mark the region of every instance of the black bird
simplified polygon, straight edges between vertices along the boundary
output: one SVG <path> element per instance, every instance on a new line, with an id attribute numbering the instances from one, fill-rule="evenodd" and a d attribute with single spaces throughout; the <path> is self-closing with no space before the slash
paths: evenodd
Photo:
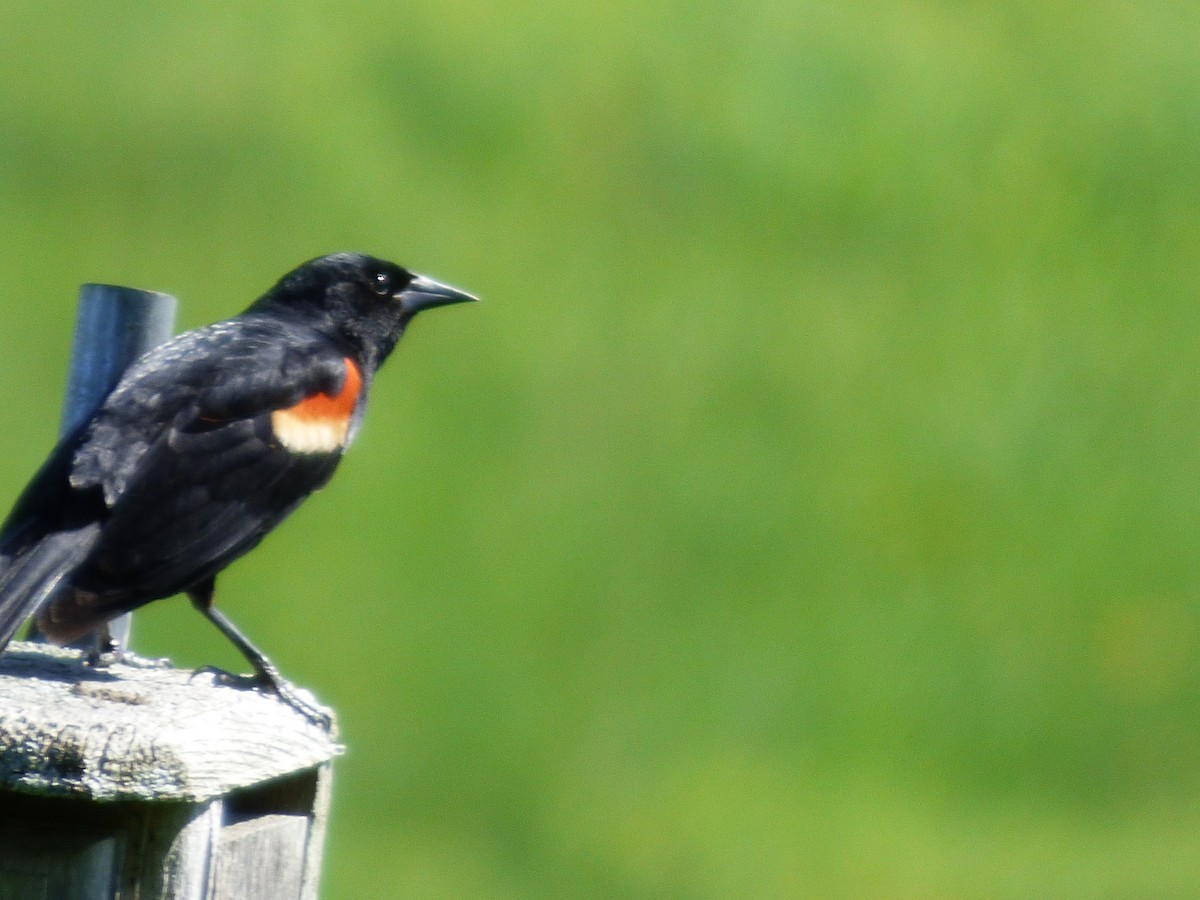
<path id="1" fill-rule="evenodd" d="M 341 253 L 314 259 L 288 274 L 243 313 L 231 319 L 182 334 L 137 359 L 91 418 L 59 444 L 18 500 L 0 532 L 0 652 L 31 614 L 43 634 L 58 643 L 69 643 L 146 603 L 182 592 L 244 654 L 256 672 L 255 682 L 310 715 L 273 665 L 213 604 L 215 579 L 220 570 L 251 549 L 311 493 L 326 484 L 360 427 L 373 377 L 418 311 L 475 297 L 367 254 Z"/>

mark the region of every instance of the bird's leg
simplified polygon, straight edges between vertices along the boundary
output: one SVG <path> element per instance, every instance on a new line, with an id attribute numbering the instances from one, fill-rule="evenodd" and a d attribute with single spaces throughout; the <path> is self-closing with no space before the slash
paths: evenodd
<path id="1" fill-rule="evenodd" d="M 278 670 L 265 654 L 254 645 L 249 639 L 233 622 L 214 606 L 215 578 L 211 576 L 204 581 L 188 590 L 188 594 L 195 608 L 211 622 L 242 654 L 253 667 L 257 685 L 277 693 L 285 682 Z"/>
<path id="2" fill-rule="evenodd" d="M 194 607 L 212 623 L 243 655 L 255 671 L 253 685 L 275 694 L 286 704 L 309 720 L 328 730 L 332 727 L 332 719 L 327 711 L 300 696 L 295 689 L 281 674 L 278 669 L 264 653 L 222 612 L 216 608 L 213 602 L 215 587 L 215 576 L 211 576 L 188 590 L 188 595 Z"/>

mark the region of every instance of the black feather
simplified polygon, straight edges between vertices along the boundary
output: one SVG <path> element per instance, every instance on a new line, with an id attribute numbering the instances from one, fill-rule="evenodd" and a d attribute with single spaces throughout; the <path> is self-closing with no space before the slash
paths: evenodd
<path id="1" fill-rule="evenodd" d="M 246 655 L 262 678 L 282 690 L 265 657 L 210 613 L 213 579 L 220 570 L 253 547 L 309 495 L 328 481 L 361 421 L 373 376 L 418 310 L 474 298 L 363 254 L 337 254 L 314 260 L 286 276 L 242 315 L 180 336 L 149 352 L 134 364 L 88 421 L 57 448 L 24 492 L 0 532 L 0 650 L 28 615 L 36 613 L 44 633 L 57 640 L 71 640 L 113 616 L 162 597 L 186 590 Z M 355 391 L 343 392 L 353 369 Z"/>

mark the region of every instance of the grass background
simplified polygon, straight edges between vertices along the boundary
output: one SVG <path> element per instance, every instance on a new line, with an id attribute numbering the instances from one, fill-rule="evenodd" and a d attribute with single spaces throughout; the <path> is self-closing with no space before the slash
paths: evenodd
<path id="1" fill-rule="evenodd" d="M 232 315 L 300 260 L 335 249 L 367 249 L 481 294 L 486 303 L 423 317 L 378 380 L 368 424 L 333 485 L 221 581 L 222 604 L 293 676 L 338 708 L 349 753 L 340 761 L 323 896 L 333 898 L 1187 897 L 1200 893 L 1200 494 L 1200 264 L 1200 7 L 1181 3 L 773 2 L 551 4 L 546 2 L 56 3 L 11 0 L 0 13 L 0 434 L 0 493 L 14 498 L 55 438 L 77 284 L 103 280 L 170 291 L 182 298 L 181 328 Z M 134 646 L 188 665 L 238 661 L 178 599 L 138 614 Z"/>

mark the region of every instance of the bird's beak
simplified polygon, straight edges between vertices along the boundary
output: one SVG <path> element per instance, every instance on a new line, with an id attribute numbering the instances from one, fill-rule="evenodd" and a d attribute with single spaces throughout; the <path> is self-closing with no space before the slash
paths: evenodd
<path id="1" fill-rule="evenodd" d="M 400 303 L 402 311 L 411 316 L 421 311 L 435 307 L 463 302 L 476 301 L 477 297 L 453 287 L 421 275 L 414 275 L 408 285 L 395 296 Z"/>

